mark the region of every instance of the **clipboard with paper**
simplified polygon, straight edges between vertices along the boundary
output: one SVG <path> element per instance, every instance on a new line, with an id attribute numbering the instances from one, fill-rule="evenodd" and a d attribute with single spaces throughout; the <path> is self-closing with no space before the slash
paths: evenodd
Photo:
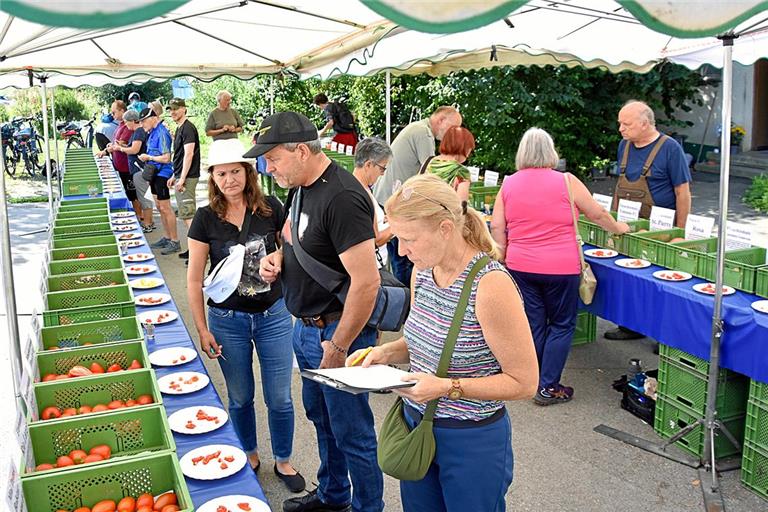
<path id="1" fill-rule="evenodd" d="M 336 389 L 354 394 L 389 390 L 413 386 L 417 383 L 413 381 L 408 382 L 402 381 L 402 377 L 409 374 L 403 370 L 385 365 L 372 365 L 368 367 L 357 366 L 327 369 L 309 369 L 301 372 L 302 377 Z"/>

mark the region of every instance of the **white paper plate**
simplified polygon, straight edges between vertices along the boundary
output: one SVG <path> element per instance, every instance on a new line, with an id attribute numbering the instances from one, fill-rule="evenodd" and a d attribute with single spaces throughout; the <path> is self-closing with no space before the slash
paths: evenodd
<path id="1" fill-rule="evenodd" d="M 110 213 L 111 217 L 116 218 L 114 219 L 121 218 L 129 218 L 134 217 L 135 214 L 131 212 L 125 211 L 117 211 L 119 212 L 114 212 Z"/>
<path id="2" fill-rule="evenodd" d="M 751 306 L 753 309 L 759 312 L 768 314 L 768 300 L 759 300 L 752 303 Z"/>
<path id="3" fill-rule="evenodd" d="M 124 225 L 133 224 L 135 223 L 135 219 L 131 218 L 113 218 L 110 222 L 114 225 Z"/>
<path id="4" fill-rule="evenodd" d="M 147 323 L 151 323 L 155 325 L 160 325 L 172 322 L 179 317 L 178 313 L 174 311 L 165 309 L 152 309 L 154 310 L 145 311 L 137 314 L 138 319 L 142 324 Z"/>
<path id="5" fill-rule="evenodd" d="M 594 249 L 591 249 L 584 251 L 584 255 L 589 257 L 598 258 L 612 258 L 618 256 L 618 252 L 614 250 L 610 249 L 605 249 L 598 248 Z"/>
<path id="6" fill-rule="evenodd" d="M 247 456 L 241 449 L 234 446 L 221 444 L 213 444 L 194 449 L 183 456 L 180 460 L 180 466 L 183 474 L 191 478 L 202 480 L 214 480 L 224 478 L 234 474 L 244 467 L 247 462 Z M 204 457 L 219 451 L 220 453 L 219 457 L 211 460 L 206 465 L 201 461 L 195 464 L 192 460 L 198 457 Z M 227 468 L 222 468 L 220 464 L 225 464 Z M 229 462 L 225 457 L 232 458 Z"/>
<path id="7" fill-rule="evenodd" d="M 161 392 L 167 394 L 178 395 L 192 393 L 201 389 L 207 386 L 210 380 L 208 376 L 202 373 L 189 371 L 190 372 L 178 372 L 166 375 L 158 379 L 158 385 Z M 178 384 L 178 387 L 170 387 L 174 383 Z M 197 380 L 193 380 L 196 376 Z"/>
<path id="8" fill-rule="evenodd" d="M 714 283 L 699 283 L 693 286 L 693 288 L 697 292 L 708 295 L 715 295 L 716 289 Z M 723 295 L 730 295 L 734 294 L 736 290 L 734 288 L 727 285 L 723 285 Z"/>
<path id="9" fill-rule="evenodd" d="M 136 306 L 145 306 L 147 307 L 156 306 L 167 303 L 171 300 L 171 296 L 168 294 L 156 292 L 157 293 L 149 293 L 143 294 L 136 296 L 134 301 Z"/>
<path id="10" fill-rule="evenodd" d="M 129 262 L 141 262 L 149 260 L 154 259 L 154 255 L 151 253 L 136 253 L 132 254 L 129 254 L 122 257 L 123 260 Z"/>
<path id="11" fill-rule="evenodd" d="M 157 268 L 155 265 L 145 264 L 133 264 L 125 267 L 126 274 L 131 275 L 142 275 L 157 271 Z"/>
<path id="12" fill-rule="evenodd" d="M 135 240 L 129 240 L 121 241 L 120 244 L 126 248 L 133 248 L 141 246 L 145 244 L 146 243 L 142 240 L 138 239 L 133 239 Z"/>
<path id="13" fill-rule="evenodd" d="M 164 280 L 160 278 L 141 278 L 141 279 L 130 280 L 130 286 L 135 289 L 149 289 L 158 287 L 164 285 Z"/>
<path id="14" fill-rule="evenodd" d="M 223 506 L 232 512 L 244 512 L 243 509 L 239 508 L 237 504 L 244 503 L 248 503 L 250 512 L 271 512 L 268 504 L 254 497 L 242 495 L 230 495 L 213 499 L 207 502 L 197 509 L 197 512 L 217 512 L 219 506 Z"/>
<path id="15" fill-rule="evenodd" d="M 615 264 L 621 267 L 631 269 L 637 269 L 646 268 L 652 265 L 650 262 L 646 260 L 634 258 L 623 258 L 621 259 L 615 260 Z"/>
<path id="16" fill-rule="evenodd" d="M 692 278 L 691 274 L 686 272 L 673 270 L 660 270 L 653 273 L 653 277 L 661 280 L 675 282 L 688 280 Z"/>
<path id="17" fill-rule="evenodd" d="M 209 406 L 199 406 L 195 407 L 188 407 L 175 412 L 168 417 L 168 422 L 171 430 L 178 433 L 194 435 L 207 433 L 216 430 L 224 425 L 228 420 L 228 415 L 225 410 L 217 407 Z M 194 428 L 190 428 L 186 425 L 194 424 Z M 211 418 L 215 416 L 216 420 L 206 419 L 206 417 Z M 203 417 L 198 417 L 200 413 Z"/>
<path id="18" fill-rule="evenodd" d="M 149 359 L 152 364 L 158 366 L 176 366 L 185 364 L 197 358 L 197 351 L 188 347 L 170 347 L 155 351 L 149 354 Z"/>
<path id="19" fill-rule="evenodd" d="M 141 234 L 135 233 L 126 233 L 117 236 L 117 240 L 120 241 L 133 240 L 141 238 Z"/>
<path id="20" fill-rule="evenodd" d="M 124 225 L 113 225 L 112 228 L 113 231 L 131 231 L 138 228 L 138 225 L 134 223 L 130 224 Z"/>

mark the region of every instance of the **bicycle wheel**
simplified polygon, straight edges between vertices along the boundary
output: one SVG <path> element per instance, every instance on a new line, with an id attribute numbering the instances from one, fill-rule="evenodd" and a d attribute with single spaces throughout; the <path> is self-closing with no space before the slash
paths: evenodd
<path id="1" fill-rule="evenodd" d="M 85 144 L 80 136 L 73 136 L 69 138 L 68 137 L 66 149 L 70 149 L 70 147 L 81 148 L 86 147 Z"/>
<path id="2" fill-rule="evenodd" d="M 30 148 L 26 146 L 21 152 L 21 157 L 24 163 L 24 167 L 27 172 L 31 177 L 35 176 L 36 165 L 35 164 L 32 157 Z"/>
<path id="3" fill-rule="evenodd" d="M 14 177 L 16 172 L 17 166 L 17 161 L 13 152 L 12 149 L 7 146 L 3 147 L 2 155 L 5 171 L 10 177 Z"/>
<path id="4" fill-rule="evenodd" d="M 30 155 L 30 159 L 32 163 L 36 170 L 41 170 L 45 168 L 44 155 L 42 145 L 43 140 L 42 137 L 36 136 L 30 143 L 28 147 L 28 151 Z"/>

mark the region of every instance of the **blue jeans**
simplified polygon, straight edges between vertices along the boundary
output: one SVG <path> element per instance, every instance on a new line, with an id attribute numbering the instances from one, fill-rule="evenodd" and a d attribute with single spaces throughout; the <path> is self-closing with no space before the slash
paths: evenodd
<path id="1" fill-rule="evenodd" d="M 568 357 L 577 321 L 579 301 L 578 289 L 580 279 L 579 275 L 556 275 L 529 273 L 510 270 L 523 295 L 526 315 L 530 326 L 540 368 L 539 388 L 550 387 L 560 383 L 562 372 Z"/>
<path id="2" fill-rule="evenodd" d="M 222 346 L 222 352 L 227 359 L 217 358 L 226 382 L 229 399 L 229 414 L 236 432 L 245 452 L 251 454 L 257 451 L 256 423 L 254 405 L 253 351 L 255 346 L 260 365 L 261 382 L 268 413 L 268 419 L 273 456 L 278 463 L 288 461 L 291 455 L 294 429 L 294 411 L 291 396 L 291 378 L 293 362 L 291 341 L 292 321 L 282 297 L 263 313 L 249 313 L 214 307 L 208 308 L 208 319 L 209 329 L 218 343 Z"/>
<path id="3" fill-rule="evenodd" d="M 410 287 L 411 283 L 411 276 L 413 267 L 413 263 L 406 257 L 399 254 L 398 249 L 398 239 L 395 237 L 390 240 L 387 245 L 392 272 L 397 279 L 406 286 Z"/>
<path id="4" fill-rule="evenodd" d="M 377 446 L 373 414 L 368 403 L 368 394 L 355 395 L 328 387 L 307 379 L 302 380 L 302 398 L 308 419 L 313 422 L 316 430 L 320 464 L 318 472 L 318 496 L 325 503 L 338 505 L 352 503 L 354 512 L 379 512 L 383 510 L 383 476 L 377 464 Z M 331 339 L 338 324 L 334 322 L 322 329 L 306 326 L 298 320 L 294 326 L 293 345 L 300 369 L 318 369 L 323 355 L 321 341 Z M 376 331 L 366 326 L 351 346 L 348 352 L 375 345 L 376 341 Z M 355 494 L 350 494 L 350 478 Z"/>
<path id="5" fill-rule="evenodd" d="M 401 481 L 400 486 L 403 512 L 503 512 L 505 508 L 505 496 L 512 482 L 514 461 L 511 440 L 512 430 L 508 413 L 499 419 L 489 424 L 477 427 L 459 428 L 433 427 L 436 445 L 436 453 L 433 462 L 424 478 L 417 481 Z M 406 421 L 411 428 L 415 427 L 415 421 L 406 414 Z"/>

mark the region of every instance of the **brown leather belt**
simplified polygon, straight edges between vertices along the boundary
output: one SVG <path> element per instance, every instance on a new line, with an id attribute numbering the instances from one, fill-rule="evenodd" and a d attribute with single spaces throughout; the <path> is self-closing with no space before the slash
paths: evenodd
<path id="1" fill-rule="evenodd" d="M 341 311 L 337 312 L 333 312 L 325 314 L 317 315 L 313 317 L 300 317 L 299 319 L 305 326 L 314 327 L 321 329 L 325 328 L 328 325 L 333 322 L 340 320 L 342 313 Z"/>

